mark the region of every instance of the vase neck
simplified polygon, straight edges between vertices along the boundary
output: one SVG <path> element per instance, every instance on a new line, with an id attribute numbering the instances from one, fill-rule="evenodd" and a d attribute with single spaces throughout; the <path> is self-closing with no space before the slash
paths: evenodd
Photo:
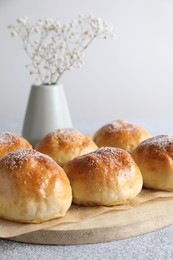
<path id="1" fill-rule="evenodd" d="M 47 85 L 49 84 L 43 84 L 37 85 L 33 84 L 32 87 L 37 88 L 42 88 L 47 89 L 51 88 L 49 89 L 54 88 L 61 88 L 64 86 L 61 84 L 53 84 Z"/>

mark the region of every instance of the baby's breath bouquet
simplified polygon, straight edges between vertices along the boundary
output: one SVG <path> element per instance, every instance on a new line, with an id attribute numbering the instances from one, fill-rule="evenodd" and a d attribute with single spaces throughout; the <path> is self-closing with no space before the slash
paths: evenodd
<path id="1" fill-rule="evenodd" d="M 29 57 L 31 61 L 31 63 L 25 66 L 28 68 L 31 75 L 35 75 L 36 81 L 40 84 L 57 84 L 64 73 L 65 72 L 74 68 L 80 68 L 83 63 L 85 51 L 92 42 L 97 38 L 110 39 L 114 39 L 115 35 L 111 33 L 113 27 L 106 22 L 99 18 L 95 19 L 92 15 L 86 16 L 79 15 L 77 18 L 62 26 L 59 21 L 51 19 L 40 19 L 35 24 L 31 24 L 26 17 L 18 18 L 15 23 L 8 26 L 13 37 L 18 36 L 22 42 L 22 46 Z"/>

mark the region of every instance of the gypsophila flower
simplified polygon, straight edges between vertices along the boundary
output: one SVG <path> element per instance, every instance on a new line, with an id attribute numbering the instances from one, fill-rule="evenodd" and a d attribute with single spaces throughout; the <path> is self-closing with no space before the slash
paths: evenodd
<path id="1" fill-rule="evenodd" d="M 100 18 L 95 18 L 91 15 L 80 15 L 75 19 L 73 19 L 68 23 L 62 26 L 59 21 L 50 18 L 44 19 L 40 19 L 34 24 L 30 24 L 27 17 L 18 18 L 15 23 L 8 26 L 12 37 L 19 37 L 21 40 L 25 51 L 31 60 L 30 64 L 26 66 L 28 68 L 31 75 L 35 75 L 38 82 L 42 84 L 53 84 L 58 83 L 60 79 L 65 72 L 74 68 L 81 68 L 84 62 L 85 51 L 88 47 L 96 38 L 109 39 L 115 39 L 115 34 L 111 33 L 113 27 Z"/>

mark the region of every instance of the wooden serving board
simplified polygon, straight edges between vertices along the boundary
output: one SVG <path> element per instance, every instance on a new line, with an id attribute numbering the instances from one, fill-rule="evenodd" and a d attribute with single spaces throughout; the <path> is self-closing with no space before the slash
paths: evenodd
<path id="1" fill-rule="evenodd" d="M 80 222 L 78 223 L 66 223 L 36 231 L 9 238 L 7 238 L 11 240 L 29 243 L 44 244 L 54 244 L 58 245 L 95 243 L 104 242 L 123 239 L 145 234 L 162 228 L 167 226 L 173 223 L 173 197 L 169 197 L 165 198 L 158 198 L 144 202 L 139 205 L 126 210 L 114 210 L 106 212 L 102 214 Z M 80 208 L 76 209 L 80 211 Z"/>

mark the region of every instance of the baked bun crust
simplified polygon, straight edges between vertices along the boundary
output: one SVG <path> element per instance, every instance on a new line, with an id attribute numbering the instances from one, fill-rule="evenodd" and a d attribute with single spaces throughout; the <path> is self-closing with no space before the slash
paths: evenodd
<path id="1" fill-rule="evenodd" d="M 41 222 L 64 216 L 71 204 L 72 198 L 70 183 L 63 169 L 54 162 L 53 159 L 48 156 L 31 149 L 22 149 L 10 153 L 0 160 L 0 217 L 18 222 L 27 223 L 41 223 Z"/>
<path id="2" fill-rule="evenodd" d="M 94 135 L 93 139 L 95 143 L 96 143 L 98 147 L 117 147 L 125 150 L 129 152 L 130 153 L 144 140 L 151 137 L 151 136 L 147 130 L 140 126 L 131 124 L 123 120 L 117 120 L 105 125 L 98 130 Z"/>
<path id="3" fill-rule="evenodd" d="M 98 148 L 97 146 L 90 137 L 84 135 L 75 129 L 71 128 L 67 128 L 63 129 L 59 129 L 46 135 L 40 142 L 40 143 L 36 145 L 35 149 L 40 152 L 46 154 L 50 156 L 61 166 L 63 166 L 69 161 L 80 155 L 81 155 L 94 151 Z"/>
<path id="4" fill-rule="evenodd" d="M 16 134 L 9 132 L 0 132 L 0 158 L 4 157 L 6 155 L 11 152 L 19 149 L 28 148 L 32 148 L 31 144 L 24 138 Z"/>
<path id="5" fill-rule="evenodd" d="M 141 171 L 143 177 L 144 187 L 158 190 L 173 191 L 173 135 L 160 135 L 146 140 L 139 145 L 134 151 L 132 155 L 137 164 Z"/>
<path id="6" fill-rule="evenodd" d="M 80 156 L 69 162 L 63 167 L 68 176 L 71 184 L 73 196 L 73 200 L 74 204 L 91 206 L 98 205 L 103 205 L 107 206 L 121 204 L 125 203 L 133 198 L 141 191 L 143 182 L 141 173 L 139 169 L 129 153 L 124 150 L 117 148 L 105 148 L 107 147 L 98 149 L 94 152 L 81 156 Z"/>

